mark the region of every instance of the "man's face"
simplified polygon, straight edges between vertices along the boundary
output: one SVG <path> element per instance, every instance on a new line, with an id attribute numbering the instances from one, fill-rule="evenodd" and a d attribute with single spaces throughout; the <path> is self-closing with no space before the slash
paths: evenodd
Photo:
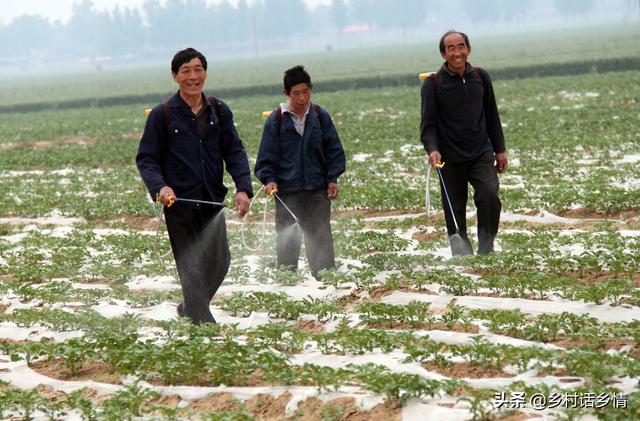
<path id="1" fill-rule="evenodd" d="M 288 95 L 290 98 L 290 103 L 291 107 L 298 111 L 306 110 L 310 102 L 312 91 L 310 87 L 305 83 L 301 83 L 293 86 L 290 90 Z"/>
<path id="2" fill-rule="evenodd" d="M 471 50 L 466 44 L 463 36 L 457 33 L 453 33 L 445 37 L 444 44 L 445 52 L 441 55 L 446 61 L 449 70 L 462 74 L 465 69 L 468 55 L 470 54 Z"/>
<path id="3" fill-rule="evenodd" d="M 207 75 L 200 59 L 198 58 L 193 58 L 193 59 L 181 65 L 177 73 L 173 73 L 174 80 L 178 83 L 181 94 L 185 96 L 197 96 L 201 95 Z"/>

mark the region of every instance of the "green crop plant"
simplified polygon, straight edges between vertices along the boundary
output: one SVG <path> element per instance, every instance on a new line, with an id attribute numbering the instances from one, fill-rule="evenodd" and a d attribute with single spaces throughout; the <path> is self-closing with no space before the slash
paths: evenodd
<path id="1" fill-rule="evenodd" d="M 469 396 L 461 397 L 456 400 L 459 402 L 466 402 L 469 406 L 469 410 L 472 416 L 472 421 L 489 421 L 495 419 L 495 415 L 497 411 L 491 400 L 495 395 L 495 390 L 481 389 L 477 390 L 472 388 L 467 388 L 466 390 L 469 394 Z"/>
<path id="2" fill-rule="evenodd" d="M 269 323 L 256 328 L 247 333 L 248 340 L 255 343 L 258 347 L 265 346 L 284 352 L 295 353 L 304 349 L 304 345 L 310 335 L 283 324 L 275 323 Z"/>
<path id="3" fill-rule="evenodd" d="M 134 383 L 129 385 L 117 392 L 110 398 L 102 402 L 100 406 L 100 417 L 109 420 L 116 420 L 126 418 L 140 417 L 146 413 L 152 406 L 152 402 L 160 397 L 159 393 Z"/>
<path id="4" fill-rule="evenodd" d="M 465 309 L 461 306 L 454 304 L 447 304 L 447 311 L 440 317 L 448 329 L 453 330 L 456 324 L 467 324 L 466 320 L 469 320 L 465 316 Z"/>
<path id="5" fill-rule="evenodd" d="M 434 318 L 429 313 L 429 308 L 430 304 L 417 301 L 412 301 L 406 305 L 394 305 L 377 302 L 365 301 L 359 305 L 360 317 L 362 321 L 367 324 L 380 324 L 388 327 L 392 327 L 394 323 L 406 323 L 413 328 L 419 327 L 426 323 L 432 325 Z"/>

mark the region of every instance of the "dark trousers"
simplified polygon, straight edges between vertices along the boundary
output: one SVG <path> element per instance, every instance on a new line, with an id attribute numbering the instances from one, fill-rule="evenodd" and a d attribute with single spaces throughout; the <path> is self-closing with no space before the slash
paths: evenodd
<path id="1" fill-rule="evenodd" d="M 441 170 L 445 181 L 446 186 L 460 231 L 460 236 L 471 246 L 467 235 L 466 214 L 466 205 L 468 194 L 468 183 L 474 187 L 474 202 L 477 209 L 478 233 L 479 244 L 478 249 L 478 254 L 486 254 L 494 250 L 494 241 L 497 235 L 501 209 L 501 203 L 498 195 L 499 183 L 493 160 L 484 160 L 479 160 L 461 163 L 453 163 L 447 162 Z M 441 184 L 441 195 L 448 235 L 452 236 L 456 232 L 453 218 Z"/>
<path id="2" fill-rule="evenodd" d="M 224 216 L 218 207 L 204 205 L 197 208 L 177 204 L 169 208 L 165 208 L 165 217 L 171 245 L 181 284 L 184 302 L 184 315 L 188 317 L 196 324 L 215 321 L 209 307 L 213 297 L 226 276 L 231 261 Z"/>
<path id="3" fill-rule="evenodd" d="M 278 267 L 288 267 L 294 270 L 297 269 L 303 234 L 307 259 L 312 275 L 317 278 L 319 270 L 335 267 L 334 252 L 330 221 L 331 204 L 326 195 L 326 189 L 315 190 L 292 193 L 280 193 L 279 196 L 299 220 L 299 226 L 294 225 L 295 219 L 276 198 L 276 228 L 277 236 L 276 241 L 277 263 Z"/>

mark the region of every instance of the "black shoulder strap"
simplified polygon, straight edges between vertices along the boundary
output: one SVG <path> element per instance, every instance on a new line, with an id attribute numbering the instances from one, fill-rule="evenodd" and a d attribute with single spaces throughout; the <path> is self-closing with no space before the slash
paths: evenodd
<path id="1" fill-rule="evenodd" d="M 219 102 L 215 97 L 211 96 L 209 97 L 208 98 L 209 102 L 217 116 L 221 126 L 222 126 L 223 122 L 222 115 L 222 110 L 220 106 L 219 107 Z"/>
<path id="2" fill-rule="evenodd" d="M 434 82 L 434 93 L 437 97 L 437 91 L 439 90 L 440 84 L 439 72 L 434 72 L 428 77 L 433 78 Z"/>
<path id="3" fill-rule="evenodd" d="M 162 104 L 163 108 L 163 122 L 164 130 L 165 134 L 168 134 L 170 117 L 171 116 L 170 109 L 168 102 L 169 101 L 166 101 Z"/>
<path id="4" fill-rule="evenodd" d="M 318 105 L 314 103 L 312 103 L 312 106 L 316 114 L 322 130 L 324 127 L 323 120 L 320 113 L 321 107 Z"/>
<path id="5" fill-rule="evenodd" d="M 170 137 L 169 130 L 169 123 L 171 116 L 170 108 L 167 100 L 162 104 L 163 116 L 163 133 L 160 146 L 160 152 L 161 156 L 164 156 L 167 144 Z"/>
<path id="6" fill-rule="evenodd" d="M 483 105 L 486 106 L 487 95 L 486 95 L 488 88 L 488 81 L 484 71 L 480 68 L 479 67 L 475 67 L 474 69 L 479 76 L 482 82 L 483 86 Z"/>
<path id="7" fill-rule="evenodd" d="M 481 68 L 477 67 L 473 68 L 480 77 L 483 83 L 483 86 L 487 87 L 487 80 L 485 75 Z"/>

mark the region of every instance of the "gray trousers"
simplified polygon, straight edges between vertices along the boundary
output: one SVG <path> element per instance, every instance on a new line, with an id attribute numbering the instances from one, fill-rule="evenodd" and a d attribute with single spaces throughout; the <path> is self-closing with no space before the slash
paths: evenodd
<path id="1" fill-rule="evenodd" d="M 207 322 L 216 322 L 209 308 L 212 299 L 227 274 L 231 259 L 227 237 L 224 215 L 218 207 L 204 205 L 196 208 L 178 203 L 164 210 L 168 233 L 182 288 L 184 303 L 184 315 L 188 317 L 196 324 Z"/>
<path id="2" fill-rule="evenodd" d="M 280 202 L 276 198 L 276 228 L 277 236 L 276 241 L 277 263 L 278 267 L 287 267 L 293 270 L 297 270 L 302 240 L 304 236 L 306 255 L 312 275 L 317 278 L 320 270 L 334 267 L 334 250 L 330 223 L 331 203 L 326 194 L 326 188 L 292 193 L 279 193 L 278 195 L 295 215 L 299 220 L 299 226 L 294 225 L 295 220 Z"/>

